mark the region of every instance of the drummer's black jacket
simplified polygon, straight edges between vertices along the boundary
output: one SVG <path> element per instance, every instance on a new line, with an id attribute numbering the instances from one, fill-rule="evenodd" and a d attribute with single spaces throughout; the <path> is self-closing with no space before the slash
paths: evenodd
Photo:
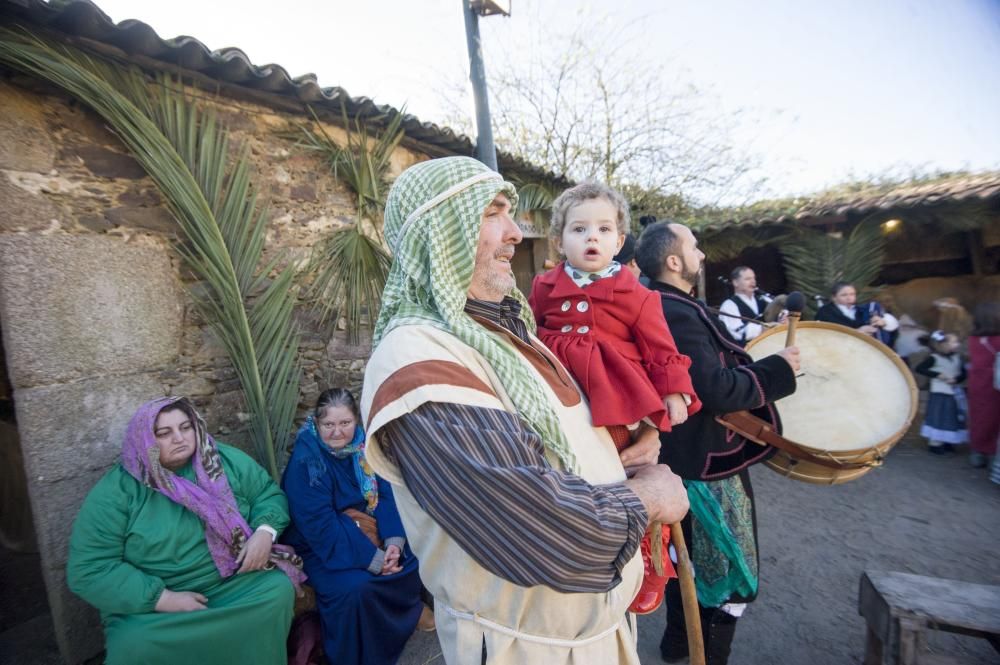
<path id="1" fill-rule="evenodd" d="M 855 314 L 853 319 L 846 316 L 834 302 L 827 302 L 818 309 L 814 320 L 839 324 L 855 329 L 867 324 L 869 320 L 868 308 L 859 305 L 855 307 Z"/>
<path id="2" fill-rule="evenodd" d="M 660 460 L 684 479 L 715 480 L 731 476 L 750 465 L 774 455 L 775 449 L 759 445 L 729 431 L 715 420 L 715 416 L 745 409 L 772 423 L 780 430 L 780 421 L 771 403 L 794 392 L 796 387 L 795 375 L 789 364 L 779 356 L 769 356 L 755 362 L 742 348 L 728 340 L 719 321 L 709 314 L 702 303 L 670 285 L 651 279 L 649 288 L 660 292 L 664 314 L 679 352 L 691 358 L 690 373 L 695 391 L 703 403 L 702 409 L 668 433 L 661 433 Z"/>

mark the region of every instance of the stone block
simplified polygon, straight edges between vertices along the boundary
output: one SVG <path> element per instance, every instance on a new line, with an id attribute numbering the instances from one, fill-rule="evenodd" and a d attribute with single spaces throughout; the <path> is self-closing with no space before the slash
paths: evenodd
<path id="1" fill-rule="evenodd" d="M 156 373 L 106 376 L 69 383 L 14 390 L 17 419 L 33 508 L 43 488 L 87 472 L 99 472 L 109 467 L 117 460 L 128 421 L 140 405 L 165 393 Z M 36 523 L 45 516 L 35 512 Z"/>
<path id="2" fill-rule="evenodd" d="M 81 470 L 77 475 L 54 482 L 36 482 L 29 484 L 38 545 L 46 566 L 53 567 L 64 567 L 68 560 L 68 546 L 73 524 L 86 496 L 108 468 L 96 470 Z M 117 445 L 119 452 L 122 441 L 118 440 Z"/>
<path id="3" fill-rule="evenodd" d="M 124 192 L 119 195 L 117 199 L 118 203 L 123 206 L 140 207 L 155 207 L 160 205 L 164 202 L 155 187 L 137 184 L 130 187 Z"/>
<path id="4" fill-rule="evenodd" d="M 166 248 L 130 245 L 120 239 L 106 236 L 26 235 L 0 235 L 0 311 L 11 382 L 17 389 L 113 373 L 132 373 L 173 363 L 179 353 L 183 309 L 179 290 Z"/>
<path id="5" fill-rule="evenodd" d="M 64 662 L 74 665 L 82 663 L 100 653 L 104 648 L 104 636 L 98 611 L 70 591 L 66 583 L 65 567 L 54 568 L 43 565 L 43 575 L 46 584 L 47 594 L 55 630 L 57 642 Z"/>
<path id="6" fill-rule="evenodd" d="M 144 169 L 134 158 L 127 154 L 114 151 L 98 145 L 80 145 L 65 148 L 66 154 L 61 157 L 68 158 L 74 156 L 79 158 L 90 172 L 99 177 L 130 179 L 140 179 L 147 175 Z"/>
<path id="7" fill-rule="evenodd" d="M 86 214 L 77 218 L 78 224 L 89 231 L 97 233 L 105 233 L 115 227 L 106 217 L 100 215 Z"/>
<path id="8" fill-rule="evenodd" d="M 3 203 L 3 207 L 0 211 L 0 232 L 44 231 L 60 226 L 60 220 L 65 218 L 64 212 L 45 195 L 41 193 L 33 193 L 13 184 L 7 174 L 0 172 L 0 199 Z"/>
<path id="9" fill-rule="evenodd" d="M 162 234 L 177 234 L 180 228 L 169 211 L 163 207 L 155 207 L 151 208 L 122 206 L 107 210 L 105 214 L 108 221 L 115 225 L 142 229 Z"/>
<path id="10" fill-rule="evenodd" d="M 45 109 L 38 97 L 20 89 L 0 82 L 0 168 L 41 173 L 48 173 L 55 165 L 56 147 L 48 130 L 45 118 Z"/>
<path id="11" fill-rule="evenodd" d="M 212 395 L 216 390 L 214 382 L 198 376 L 188 376 L 171 387 L 172 394 L 189 397 L 206 396 Z"/>
<path id="12" fill-rule="evenodd" d="M 317 200 L 316 186 L 312 184 L 304 184 L 302 185 L 292 186 L 289 195 L 291 199 L 302 201 L 308 201 L 313 202 Z"/>

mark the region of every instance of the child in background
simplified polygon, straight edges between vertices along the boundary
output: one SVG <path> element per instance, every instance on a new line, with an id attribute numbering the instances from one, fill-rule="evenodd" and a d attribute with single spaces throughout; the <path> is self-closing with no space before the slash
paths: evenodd
<path id="1" fill-rule="evenodd" d="M 920 435 L 928 439 L 928 451 L 937 455 L 954 452 L 954 446 L 969 441 L 965 423 L 965 394 L 958 385 L 965 380 L 965 370 L 962 358 L 957 352 L 960 343 L 957 335 L 936 330 L 921 341 L 932 350 L 931 354 L 914 369 L 918 373 L 930 377 L 930 395 L 927 403 L 925 420 L 921 428 Z"/>
<path id="2" fill-rule="evenodd" d="M 1000 438 L 1000 372 L 1000 301 L 980 302 L 974 310 L 974 328 L 968 340 L 969 363 L 967 387 L 968 405 L 968 422 L 970 445 L 970 463 L 977 468 L 985 467 L 997 452 L 997 443 Z M 1000 482 L 999 475 L 994 482 Z"/>
<path id="3" fill-rule="evenodd" d="M 633 273 L 612 259 L 622 247 L 629 224 L 628 204 L 618 191 L 597 183 L 585 183 L 567 190 L 554 201 L 550 233 L 565 261 L 535 279 L 529 299 L 538 327 L 538 335 L 574 376 L 589 400 L 594 427 L 607 426 L 619 451 L 631 443 L 631 432 L 651 426 L 667 432 L 701 408 L 687 371 L 691 360 L 678 352 L 663 315 L 660 297 L 640 284 Z M 664 584 L 674 571 L 666 554 L 669 531 L 653 536 L 664 540 L 664 576 L 655 575 L 650 559 L 650 533 L 640 544 L 647 576 L 630 610 L 640 614 L 652 612 L 662 603 Z"/>

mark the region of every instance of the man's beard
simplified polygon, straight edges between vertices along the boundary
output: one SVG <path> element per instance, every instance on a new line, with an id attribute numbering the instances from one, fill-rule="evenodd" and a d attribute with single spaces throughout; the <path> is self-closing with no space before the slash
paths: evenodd
<path id="1" fill-rule="evenodd" d="M 696 270 L 690 271 L 686 260 L 682 260 L 683 267 L 681 273 L 681 278 L 687 283 L 695 287 L 697 286 L 700 280 L 700 277 L 704 269 L 704 261 L 700 262 Z"/>
<path id="2" fill-rule="evenodd" d="M 477 256 L 473 275 L 472 282 L 491 295 L 500 299 L 510 294 L 516 286 L 516 281 L 513 274 L 498 273 L 490 268 L 488 260 L 483 260 L 484 257 Z M 490 259 L 495 259 L 508 254 L 512 247 L 508 245 L 497 249 Z"/>

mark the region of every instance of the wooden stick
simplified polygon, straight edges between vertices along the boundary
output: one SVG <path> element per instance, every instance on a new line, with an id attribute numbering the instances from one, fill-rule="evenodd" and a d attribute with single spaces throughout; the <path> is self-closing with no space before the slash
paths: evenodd
<path id="1" fill-rule="evenodd" d="M 788 296 L 786 300 L 785 305 L 788 311 L 788 327 L 785 345 L 787 347 L 793 346 L 795 342 L 796 327 L 800 319 L 805 303 L 805 299 L 802 293 L 798 291 L 792 291 Z"/>
<path id="2" fill-rule="evenodd" d="M 699 608 L 694 578 L 694 573 L 680 522 L 670 524 L 671 538 L 678 560 L 677 572 L 680 586 L 685 619 L 685 624 L 688 642 L 690 665 L 705 665 L 705 656 Z"/>
<path id="3" fill-rule="evenodd" d="M 659 522 L 654 522 L 650 530 L 651 556 L 654 570 L 657 575 L 662 577 L 664 575 L 663 564 L 663 549 L 662 532 L 664 525 Z"/>
<path id="4" fill-rule="evenodd" d="M 785 347 L 795 346 L 796 326 L 801 317 L 801 312 L 794 312 L 790 311 L 788 315 L 788 327 L 785 344 Z"/>

